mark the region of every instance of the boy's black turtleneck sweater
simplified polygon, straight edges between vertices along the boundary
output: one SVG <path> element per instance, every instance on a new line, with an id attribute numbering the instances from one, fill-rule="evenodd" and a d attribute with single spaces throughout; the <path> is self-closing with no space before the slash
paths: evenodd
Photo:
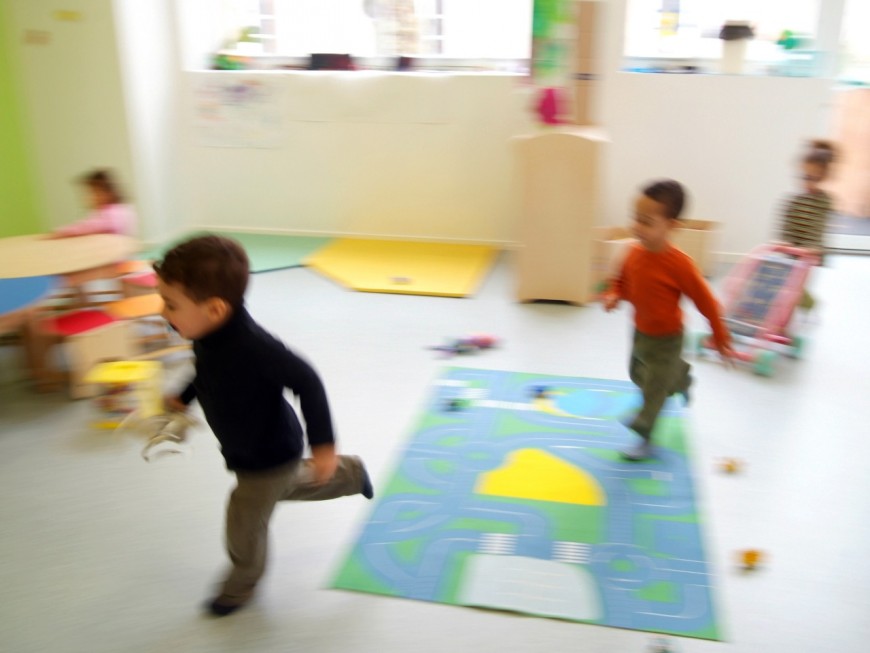
<path id="1" fill-rule="evenodd" d="M 304 433 L 296 414 L 283 395 L 285 387 L 299 397 L 301 409 L 306 423 L 308 441 L 311 446 L 334 443 L 333 428 L 324 386 L 313 368 L 255 322 L 243 306 L 234 311 L 230 319 L 215 331 L 193 342 L 193 349 L 196 356 L 196 376 L 179 397 L 186 405 L 195 399 L 199 401 L 207 421 L 220 443 L 227 466 L 230 470 L 249 471 L 263 470 L 284 464 L 303 455 Z"/>

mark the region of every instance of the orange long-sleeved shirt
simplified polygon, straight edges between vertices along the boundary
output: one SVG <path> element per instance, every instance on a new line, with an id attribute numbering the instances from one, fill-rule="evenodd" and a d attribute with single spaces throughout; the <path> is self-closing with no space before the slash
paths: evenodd
<path id="1" fill-rule="evenodd" d="M 679 303 L 682 295 L 687 295 L 710 324 L 716 344 L 730 345 L 730 335 L 722 320 L 718 302 L 698 269 L 690 257 L 670 243 L 661 251 L 653 252 L 636 243 L 630 248 L 623 262 L 620 272 L 610 283 L 610 291 L 631 303 L 635 309 L 635 327 L 642 333 L 653 336 L 677 335 L 683 328 L 683 317 Z"/>

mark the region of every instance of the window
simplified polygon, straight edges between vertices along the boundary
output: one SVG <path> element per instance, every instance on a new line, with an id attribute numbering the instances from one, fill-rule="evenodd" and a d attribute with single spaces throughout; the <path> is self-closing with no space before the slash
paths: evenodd
<path id="1" fill-rule="evenodd" d="M 419 34 L 418 53 L 425 55 L 444 55 L 444 23 L 445 19 L 444 10 L 444 0 L 422 0 L 416 3 L 416 17 L 414 13 L 413 3 L 408 3 L 408 20 L 412 21 L 416 20 L 420 27 Z M 414 47 L 413 41 L 409 41 L 406 47 Z M 400 51 L 393 54 L 403 54 Z"/>
<path id="2" fill-rule="evenodd" d="M 870 27 L 870 3 L 866 0 L 847 0 L 843 22 L 841 41 L 841 69 L 840 78 L 847 82 L 870 84 L 870 38 L 868 38 L 868 27 Z"/>
<path id="3" fill-rule="evenodd" d="M 225 49 L 235 51 L 241 54 L 252 54 L 275 53 L 277 49 L 274 0 L 245 0 L 228 3 L 224 5 L 225 19 L 226 24 L 231 25 L 234 33 L 228 39 Z"/>
<path id="4" fill-rule="evenodd" d="M 787 57 L 789 50 L 778 43 L 786 31 L 792 34 L 789 49 L 805 51 L 811 48 L 818 20 L 819 0 L 790 0 L 786 3 L 776 0 L 627 0 L 624 55 L 629 58 L 658 58 L 719 59 L 721 52 L 720 29 L 725 22 L 731 20 L 748 21 L 753 27 L 756 36 L 748 42 L 747 59 L 758 62 L 778 62 Z M 853 0 L 854 5 L 867 0 Z"/>
<path id="5" fill-rule="evenodd" d="M 224 52 L 246 55 L 275 55 L 289 57 L 306 57 L 312 53 L 348 53 L 356 58 L 409 56 L 442 59 L 468 59 L 529 60 L 531 49 L 532 0 L 224 0 L 224 20 L 229 34 Z"/>

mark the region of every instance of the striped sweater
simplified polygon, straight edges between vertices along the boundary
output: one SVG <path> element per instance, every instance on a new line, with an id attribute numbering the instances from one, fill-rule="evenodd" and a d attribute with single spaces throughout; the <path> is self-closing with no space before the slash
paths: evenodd
<path id="1" fill-rule="evenodd" d="M 806 193 L 794 196 L 787 201 L 783 215 L 781 234 L 781 239 L 795 246 L 824 250 L 824 237 L 827 222 L 832 206 L 830 197 L 823 191 L 815 193 Z"/>

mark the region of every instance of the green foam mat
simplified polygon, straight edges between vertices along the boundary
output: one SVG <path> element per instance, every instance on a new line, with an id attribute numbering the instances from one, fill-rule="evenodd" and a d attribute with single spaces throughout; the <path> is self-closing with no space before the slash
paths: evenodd
<path id="1" fill-rule="evenodd" d="M 198 231 L 187 234 L 168 243 L 144 250 L 138 254 L 144 258 L 158 259 L 176 244 L 195 236 L 207 233 L 214 233 L 232 238 L 240 242 L 247 252 L 251 266 L 251 271 L 255 273 L 302 266 L 305 259 L 313 254 L 333 240 L 327 237 L 320 237 L 221 231 Z"/>

